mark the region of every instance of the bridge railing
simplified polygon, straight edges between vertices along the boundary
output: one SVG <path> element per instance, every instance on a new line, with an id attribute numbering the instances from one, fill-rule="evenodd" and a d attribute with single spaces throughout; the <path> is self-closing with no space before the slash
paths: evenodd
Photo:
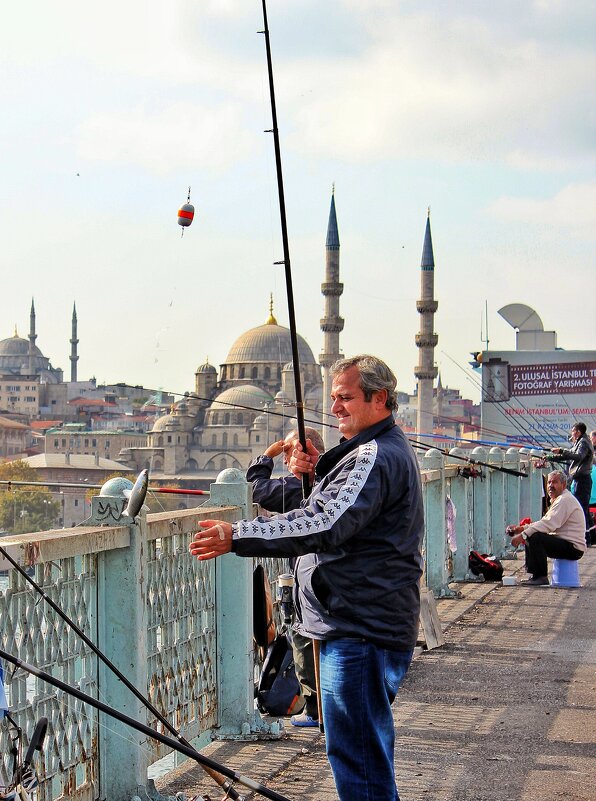
<path id="1" fill-rule="evenodd" d="M 124 524 L 125 499 L 93 498 L 93 526 L 7 537 L 0 541 L 12 557 L 34 574 L 34 579 L 185 738 L 200 748 L 214 737 L 249 738 L 280 735 L 279 725 L 266 724 L 254 709 L 252 617 L 252 559 L 239 559 L 233 555 L 202 563 L 190 557 L 187 546 L 200 521 L 214 517 L 234 521 L 254 514 L 250 487 L 238 471 L 225 471 L 211 488 L 209 503 L 197 509 L 140 516 L 134 524 Z M 48 717 L 49 727 L 41 765 L 41 801 L 154 798 L 147 776 L 148 767 L 169 751 L 45 683 L 5 664 L 7 693 L 12 715 L 24 732 L 30 734 L 39 716 Z M 541 471 L 525 454 L 476 450 L 474 457 L 528 472 L 528 479 L 483 470 L 483 477 L 466 478 L 460 467 L 431 450 L 421 460 L 426 519 L 424 544 L 426 585 L 438 596 L 449 594 L 449 582 L 468 579 L 467 555 L 472 548 L 501 555 L 507 549 L 506 524 L 525 516 L 539 517 L 542 489 Z M 0 559 L 0 620 L 0 647 L 134 718 L 168 733 L 43 600 L 19 573 Z M 8 782 L 11 768 L 9 727 L 0 721 L 0 787 Z M 265 560 L 272 584 L 287 565 L 281 560 Z"/>

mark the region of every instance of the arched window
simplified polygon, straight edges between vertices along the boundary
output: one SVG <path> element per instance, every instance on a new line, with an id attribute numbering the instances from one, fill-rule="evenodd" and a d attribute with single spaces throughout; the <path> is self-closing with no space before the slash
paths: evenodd
<path id="1" fill-rule="evenodd" d="M 251 373 L 251 377 L 254 379 L 258 377 L 258 370 L 257 366 L 253 366 L 252 369 Z"/>
<path id="2" fill-rule="evenodd" d="M 198 464 L 196 460 L 191 458 L 187 460 L 185 466 L 185 470 L 192 472 L 194 472 L 198 470 Z M 185 508 L 187 507 L 183 507 L 181 508 Z"/>
<path id="3" fill-rule="evenodd" d="M 233 437 L 233 445 L 237 447 L 238 445 L 238 434 L 234 434 Z"/>
<path id="4" fill-rule="evenodd" d="M 212 446 L 216 446 L 217 442 L 217 438 L 216 434 L 213 434 L 211 440 L 211 444 Z"/>
<path id="5" fill-rule="evenodd" d="M 245 367 L 243 366 L 242 365 L 239 369 L 239 377 L 240 379 L 244 379 L 245 377 Z"/>
<path id="6" fill-rule="evenodd" d="M 237 425 L 243 425 L 244 423 L 244 417 L 243 413 L 238 413 L 236 418 L 237 422 Z"/>
<path id="7" fill-rule="evenodd" d="M 230 423 L 230 414 L 229 412 L 224 414 L 224 425 L 229 425 Z"/>
<path id="8" fill-rule="evenodd" d="M 162 469 L 162 464 L 160 460 L 156 459 L 155 459 L 153 463 L 153 467 L 154 471 L 161 471 Z"/>
<path id="9" fill-rule="evenodd" d="M 281 365 L 278 365 L 277 370 L 277 379 L 280 380 L 281 380 L 281 372 L 282 370 Z"/>
<path id="10" fill-rule="evenodd" d="M 227 447 L 228 441 L 228 435 L 227 433 L 223 433 L 222 438 L 222 446 L 223 448 Z"/>
<path id="11" fill-rule="evenodd" d="M 223 470 L 227 468 L 227 460 L 224 458 L 223 457 L 220 461 L 220 470 Z"/>
<path id="12" fill-rule="evenodd" d="M 269 366 L 266 366 L 264 372 L 264 378 L 266 379 L 270 379 L 271 375 L 271 370 Z"/>
<path id="13" fill-rule="evenodd" d="M 161 434 L 158 438 L 157 445 L 159 447 L 163 447 L 163 437 Z"/>

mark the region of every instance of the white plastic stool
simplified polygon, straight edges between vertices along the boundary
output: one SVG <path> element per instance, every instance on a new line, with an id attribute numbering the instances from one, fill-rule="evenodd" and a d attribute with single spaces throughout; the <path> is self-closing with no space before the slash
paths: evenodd
<path id="1" fill-rule="evenodd" d="M 578 560 L 554 559 L 551 580 L 551 586 L 556 587 L 566 587 L 575 588 L 581 586 L 580 581 Z"/>

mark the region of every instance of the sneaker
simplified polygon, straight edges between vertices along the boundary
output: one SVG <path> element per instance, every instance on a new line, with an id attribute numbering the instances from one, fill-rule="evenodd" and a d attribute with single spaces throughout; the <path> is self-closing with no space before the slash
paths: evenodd
<path id="1" fill-rule="evenodd" d="M 525 586 L 544 586 L 549 585 L 549 580 L 547 575 L 542 577 L 533 577 L 529 579 L 520 581 L 520 585 Z"/>
<path id="2" fill-rule="evenodd" d="M 291 725 L 299 727 L 319 727 L 319 722 L 317 718 L 313 718 L 304 711 L 301 714 L 292 716 L 291 719 Z"/>

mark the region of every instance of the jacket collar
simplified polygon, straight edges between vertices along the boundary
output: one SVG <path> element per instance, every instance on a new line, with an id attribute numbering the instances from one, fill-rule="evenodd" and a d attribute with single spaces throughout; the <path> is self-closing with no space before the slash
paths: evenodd
<path id="1" fill-rule="evenodd" d="M 365 429 L 355 436 L 349 439 L 342 437 L 339 444 L 322 455 L 318 461 L 316 467 L 316 474 L 319 478 L 325 475 L 347 454 L 361 445 L 374 439 L 392 428 L 396 426 L 392 413 L 388 416 L 367 429 Z"/>

